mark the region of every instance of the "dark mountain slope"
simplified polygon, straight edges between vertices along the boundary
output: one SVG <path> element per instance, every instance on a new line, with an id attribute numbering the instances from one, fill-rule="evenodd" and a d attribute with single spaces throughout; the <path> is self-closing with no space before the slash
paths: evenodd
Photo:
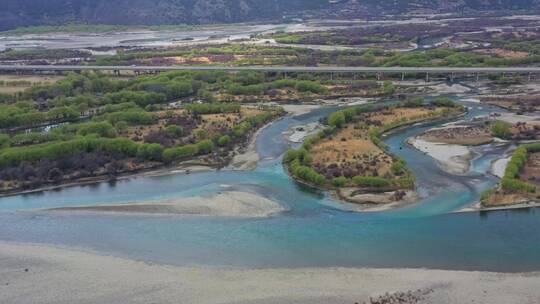
<path id="1" fill-rule="evenodd" d="M 226 23 L 248 21 L 262 19 L 271 19 L 282 16 L 283 12 L 294 12 L 322 8 L 329 4 L 327 0 L 2 0 L 2 9 L 0 9 L 0 29 L 4 29 L 27 25 L 53 25 L 69 23 L 118 24 L 169 24 L 192 23 Z"/>
<path id="2" fill-rule="evenodd" d="M 470 10 L 528 10 L 540 8 L 539 0 L 336 0 L 332 1 L 328 0 L 1 0 L 0 19 L 0 30 L 31 25 L 54 25 L 70 23 L 113 24 L 166 24 L 195 23 L 227 23 L 260 20 L 281 20 L 283 15 L 300 15 L 318 13 L 340 16 L 343 11 L 357 15 L 373 15 L 390 13 L 395 14 L 427 9 L 443 12 L 454 12 Z"/>

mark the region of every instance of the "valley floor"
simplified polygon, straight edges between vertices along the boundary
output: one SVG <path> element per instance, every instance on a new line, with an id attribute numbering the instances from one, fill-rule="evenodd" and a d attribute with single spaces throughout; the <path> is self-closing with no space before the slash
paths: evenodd
<path id="1" fill-rule="evenodd" d="M 210 303 L 362 303 L 381 296 L 387 298 L 399 296 L 396 292 L 404 292 L 411 301 L 398 303 L 417 303 L 412 299 L 419 299 L 421 303 L 502 303 L 538 303 L 540 299 L 540 273 L 517 273 L 513 274 L 415 269 L 310 268 L 288 269 L 243 269 L 196 267 L 183 267 L 153 264 L 90 253 L 44 246 L 0 243 L 0 303 Z"/>

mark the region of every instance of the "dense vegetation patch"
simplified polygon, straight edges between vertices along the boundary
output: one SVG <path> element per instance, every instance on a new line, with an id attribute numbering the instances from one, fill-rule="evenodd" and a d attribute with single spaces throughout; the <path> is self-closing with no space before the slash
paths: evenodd
<path id="1" fill-rule="evenodd" d="M 221 91 L 225 92 L 230 85 L 235 83 L 248 85 L 267 80 L 258 73 L 227 74 L 216 72 L 172 72 L 154 76 L 144 76 L 126 80 L 119 80 L 95 73 L 71 74 L 64 79 L 52 84 L 34 86 L 0 102 L 0 189 L 5 190 L 36 187 L 42 184 L 102 175 L 114 175 L 192 159 L 197 159 L 204 163 L 220 166 L 232 158 L 235 148 L 244 144 L 248 135 L 267 122 L 282 114 L 282 108 L 274 106 L 244 106 L 235 102 L 218 102 L 216 96 Z"/>
<path id="2" fill-rule="evenodd" d="M 533 143 L 520 146 L 515 151 L 507 165 L 504 176 L 502 178 L 498 189 L 490 189 L 483 193 L 481 200 L 483 204 L 487 206 L 496 205 L 514 204 L 524 199 L 538 199 L 535 195 L 538 189 L 538 183 L 536 180 L 537 172 L 537 160 L 540 149 L 540 143 Z M 536 160 L 530 160 L 533 156 Z M 533 173 L 527 172 L 529 169 Z"/>
<path id="3" fill-rule="evenodd" d="M 417 101 L 406 101 L 397 105 L 381 106 L 366 106 L 354 107 L 333 113 L 327 119 L 327 125 L 325 129 L 306 140 L 299 150 L 289 150 L 285 155 L 283 160 L 292 175 L 296 178 L 314 185 L 332 188 L 351 187 L 386 190 L 407 189 L 414 187 L 414 176 L 407 170 L 405 162 L 394 155 L 388 154 L 386 145 L 381 140 L 381 135 L 390 130 L 404 125 L 426 120 L 449 116 L 458 113 L 464 109 L 448 100 L 437 99 L 434 103 L 427 104 L 423 100 Z"/>

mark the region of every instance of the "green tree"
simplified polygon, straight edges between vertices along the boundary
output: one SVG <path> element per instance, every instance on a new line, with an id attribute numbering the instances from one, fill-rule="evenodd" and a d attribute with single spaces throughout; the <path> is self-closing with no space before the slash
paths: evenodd
<path id="1" fill-rule="evenodd" d="M 84 136 L 92 134 L 96 134 L 100 136 L 101 137 L 105 137 L 112 138 L 116 136 L 116 132 L 114 127 L 108 122 L 88 122 L 90 123 L 85 123 L 78 126 L 78 130 L 76 134 Z"/>
<path id="2" fill-rule="evenodd" d="M 335 178 L 332 180 L 332 184 L 336 187 L 343 187 L 348 183 L 348 179 L 342 176 Z"/>
<path id="3" fill-rule="evenodd" d="M 361 176 L 357 176 L 352 178 L 353 182 L 359 186 L 370 187 L 386 187 L 390 185 L 391 184 L 388 180 L 381 178 L 375 177 Z"/>
<path id="4" fill-rule="evenodd" d="M 214 145 L 212 141 L 210 140 L 205 140 L 198 143 L 197 142 L 198 153 L 201 154 L 206 154 L 210 153 L 214 149 Z"/>
<path id="5" fill-rule="evenodd" d="M 164 152 L 164 148 L 162 145 L 158 144 L 140 144 L 137 150 L 137 157 L 142 158 L 148 160 L 158 161 L 162 160 L 163 152 Z"/>
<path id="6" fill-rule="evenodd" d="M 340 112 L 336 112 L 330 115 L 328 119 L 328 124 L 333 127 L 341 128 L 344 127 L 344 126 L 346 122 L 346 118 L 343 112 L 339 111 Z"/>
<path id="7" fill-rule="evenodd" d="M 396 89 L 394 85 L 391 81 L 385 81 L 383 84 L 383 93 L 389 95 L 394 94 L 396 90 Z"/>
<path id="8" fill-rule="evenodd" d="M 218 141 L 218 145 L 222 147 L 225 146 L 227 146 L 231 141 L 232 140 L 230 136 L 226 135 L 222 135 L 224 136 L 219 137 Z"/>
<path id="9" fill-rule="evenodd" d="M 183 128 L 180 126 L 175 125 L 171 125 L 166 128 L 166 132 L 171 136 L 177 138 L 179 138 L 183 136 L 184 132 Z"/>
<path id="10" fill-rule="evenodd" d="M 0 149 L 6 148 L 10 146 L 10 137 L 6 134 L 0 134 Z"/>
<path id="11" fill-rule="evenodd" d="M 506 139 L 504 138 L 509 138 L 511 134 L 511 125 L 508 123 L 501 121 L 496 121 L 491 125 L 491 129 L 492 135 L 496 137 Z"/>

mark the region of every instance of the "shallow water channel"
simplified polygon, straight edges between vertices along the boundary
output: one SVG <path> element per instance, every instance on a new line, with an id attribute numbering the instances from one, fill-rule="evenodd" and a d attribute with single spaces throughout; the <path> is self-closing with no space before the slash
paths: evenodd
<path id="1" fill-rule="evenodd" d="M 305 115 L 283 118 L 262 131 L 257 140 L 257 147 L 262 159 L 256 170 L 244 172 L 220 171 L 187 175 L 181 174 L 153 177 L 137 177 L 112 183 L 77 186 L 31 194 L 0 198 L 0 240 L 7 241 L 41 243 L 72 247 L 148 261 L 181 265 L 203 265 L 253 267 L 308 267 L 337 266 L 374 267 L 417 267 L 454 269 L 507 271 L 540 270 L 540 213 L 538 209 L 455 214 L 450 212 L 477 201 L 482 192 L 496 183 L 496 179 L 486 173 L 496 154 L 487 153 L 474 159 L 469 174 L 458 177 L 442 172 L 431 158 L 405 144 L 406 139 L 422 132 L 435 124 L 410 127 L 385 139 L 391 150 L 405 159 L 417 178 L 419 190 L 426 198 L 414 206 L 399 210 L 376 213 L 361 213 L 351 212 L 324 192 L 316 191 L 295 184 L 283 170 L 280 157 L 289 146 L 282 133 L 294 126 L 316 121 L 332 112 L 336 108 L 322 108 Z M 231 219 L 182 216 L 119 216 L 113 215 L 28 213 L 20 211 L 30 209 L 150 200 L 204 195 L 231 190 L 254 192 L 275 200 L 287 207 L 288 211 L 270 218 L 260 219 Z M 476 104 L 466 104 L 472 108 L 465 119 L 499 110 Z"/>

